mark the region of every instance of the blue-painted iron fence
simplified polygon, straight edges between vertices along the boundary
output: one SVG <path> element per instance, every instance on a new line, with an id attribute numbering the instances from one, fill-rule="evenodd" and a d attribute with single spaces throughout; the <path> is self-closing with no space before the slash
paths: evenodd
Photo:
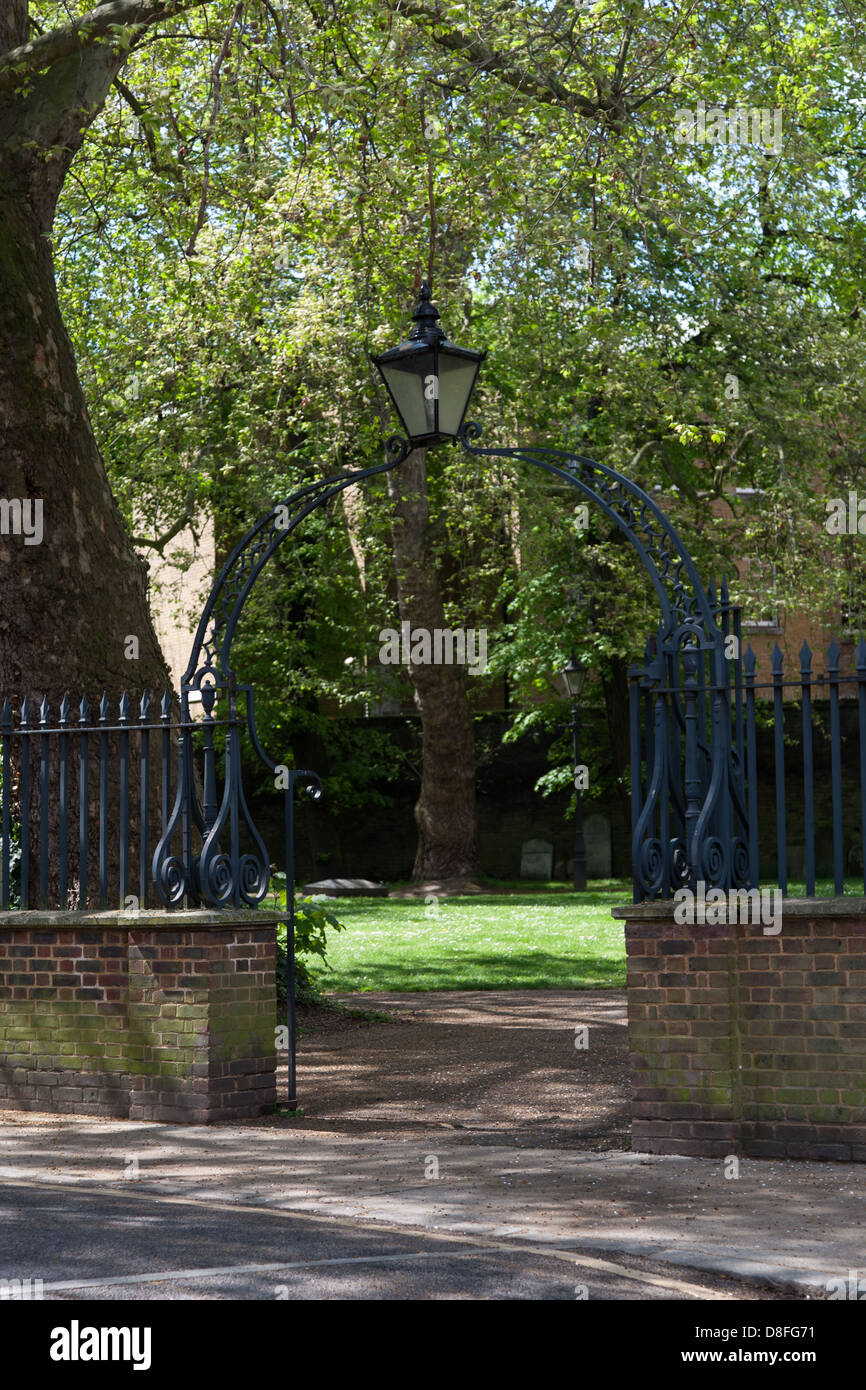
<path id="1" fill-rule="evenodd" d="M 825 669 L 813 671 L 813 653 L 804 641 L 796 676 L 785 676 L 783 652 L 776 642 L 767 671 L 759 673 L 752 645 L 743 646 L 741 612 L 730 604 L 724 583 L 718 603 L 711 585 L 708 592 L 726 657 L 721 680 L 714 678 L 714 646 L 683 627 L 666 635 L 662 628 L 647 644 L 644 663 L 630 670 L 632 845 L 635 901 L 669 898 L 680 887 L 756 888 L 774 882 L 787 894 L 792 877 L 803 882 L 806 896 L 815 896 L 821 877 L 832 879 L 832 893 L 841 895 L 854 866 L 866 892 L 866 642 L 859 640 L 850 673 L 841 669 L 842 650 L 834 639 L 827 648 Z M 791 874 L 790 809 L 797 815 L 797 865 Z M 825 844 L 832 844 L 832 861 L 820 874 L 816 846 L 826 856 Z M 856 731 L 843 738 L 843 722 L 853 726 L 856 709 Z"/>
<path id="2" fill-rule="evenodd" d="M 712 645 L 681 629 L 665 640 L 662 630 L 647 645 L 644 664 L 631 670 L 632 820 L 635 901 L 668 897 L 680 886 L 756 887 L 774 881 L 786 893 L 793 878 L 813 897 L 823 877 L 839 895 L 854 872 L 866 890 L 866 640 L 844 665 L 840 645 L 831 641 L 821 669 L 804 642 L 795 674 L 786 675 L 778 643 L 763 672 L 750 645 L 743 646 L 741 616 L 722 587 L 720 602 L 708 590 L 726 651 L 724 683 L 713 680 Z M 179 716 L 177 698 L 144 694 L 133 706 L 126 694 L 114 706 L 104 694 L 93 711 L 84 697 L 74 708 L 65 696 L 54 715 L 47 701 L 0 708 L 0 907 L 77 909 L 134 906 L 254 906 L 266 896 L 270 878 L 267 852 L 250 815 L 243 788 L 240 735 L 250 724 L 234 699 L 204 687 L 201 719 Z M 296 780 L 315 784 L 314 774 L 293 770 L 285 776 L 287 830 L 291 825 L 291 798 Z M 292 858 L 291 832 L 285 847 L 287 866 Z"/>
<path id="3" fill-rule="evenodd" d="M 14 713 L 7 698 L 0 711 L 0 907 L 84 909 L 169 906 L 254 906 L 266 895 L 270 876 L 266 851 L 249 815 L 241 779 L 241 733 L 246 724 L 233 698 L 226 702 L 225 718 L 215 717 L 215 692 L 205 692 L 201 720 L 178 715 L 178 701 L 167 693 L 153 699 L 146 691 L 133 707 L 126 693 L 114 706 L 103 693 L 94 713 L 85 695 L 74 710 L 65 696 L 53 716 L 46 698 L 37 707 L 27 698 Z"/>

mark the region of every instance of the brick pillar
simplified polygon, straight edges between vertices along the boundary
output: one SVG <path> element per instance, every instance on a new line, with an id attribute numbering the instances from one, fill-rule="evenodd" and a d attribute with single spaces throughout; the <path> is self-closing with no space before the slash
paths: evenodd
<path id="1" fill-rule="evenodd" d="M 645 1152 L 722 1156 L 739 1151 L 739 1083 L 736 1059 L 736 970 L 732 968 L 732 945 L 728 927 L 685 928 L 673 922 L 670 903 L 665 918 L 630 915 L 626 922 L 628 1020 L 632 1085 L 632 1147 Z"/>
<path id="2" fill-rule="evenodd" d="M 661 902 L 614 909 L 614 916 L 624 918 L 628 961 L 628 1018 L 632 1088 L 632 1145 L 638 1151 L 716 1156 L 739 1153 L 755 1156 L 866 1161 L 866 899 L 845 898 L 826 900 L 784 900 L 779 933 L 766 935 L 760 922 L 730 920 L 720 925 L 679 925 L 673 919 L 673 903 Z"/>
<path id="3" fill-rule="evenodd" d="M 89 914 L 22 912 L 0 914 L 0 1106 L 21 1109 L 126 1116 L 134 1119 L 200 1123 L 257 1116 L 275 1103 L 275 928 L 280 917 L 260 912 L 151 912 Z"/>

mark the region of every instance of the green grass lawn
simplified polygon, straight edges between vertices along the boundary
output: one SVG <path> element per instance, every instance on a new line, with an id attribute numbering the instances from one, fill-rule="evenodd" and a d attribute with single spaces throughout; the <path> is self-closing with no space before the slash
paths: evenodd
<path id="1" fill-rule="evenodd" d="M 610 916 L 610 908 L 629 899 L 627 884 L 579 893 L 523 892 L 500 895 L 441 898 L 436 906 L 421 899 L 334 899 L 329 901 L 346 930 L 329 936 L 329 969 L 320 979 L 327 992 L 537 988 L 592 988 L 625 986 L 624 925 Z"/>
<path id="2" fill-rule="evenodd" d="M 320 971 L 320 983 L 327 992 L 400 991 L 485 989 L 625 987 L 625 955 L 623 922 L 610 917 L 610 908 L 631 901 L 631 881 L 609 880 L 593 883 L 586 892 L 578 895 L 561 884 L 540 884 L 528 891 L 525 882 L 497 883 L 497 894 L 444 898 L 428 905 L 423 899 L 327 899 L 329 907 L 345 926 L 345 931 L 328 935 L 329 970 Z M 862 881 L 846 880 L 846 893 L 862 893 Z M 817 886 L 818 895 L 832 896 L 832 883 L 822 880 Z M 790 896 L 803 895 L 803 883 L 790 884 Z M 317 960 L 310 965 L 318 972 Z"/>

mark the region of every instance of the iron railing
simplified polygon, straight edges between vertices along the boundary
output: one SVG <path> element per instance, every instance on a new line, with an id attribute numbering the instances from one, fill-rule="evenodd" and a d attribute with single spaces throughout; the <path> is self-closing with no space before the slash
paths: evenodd
<path id="1" fill-rule="evenodd" d="M 74 709 L 65 695 L 54 715 L 46 698 L 37 705 L 25 697 L 15 715 L 7 698 L 0 713 L 0 908 L 86 909 L 198 906 L 254 906 L 266 895 L 270 878 L 267 854 L 249 815 L 240 775 L 240 739 L 247 722 L 230 699 L 224 719 L 214 716 L 214 699 L 204 695 L 202 719 L 178 716 L 178 701 L 167 692 L 153 698 L 145 691 L 134 707 L 125 693 L 114 706 L 104 693 L 93 711 L 85 695 Z"/>
<path id="2" fill-rule="evenodd" d="M 644 664 L 630 670 L 632 823 L 635 902 L 670 897 L 678 888 L 697 885 L 758 888 L 773 878 L 784 894 L 793 880 L 803 881 L 806 896 L 815 896 L 822 878 L 830 879 L 834 895 L 844 894 L 846 878 L 855 866 L 866 895 L 866 642 L 859 640 L 852 675 L 840 670 L 841 649 L 834 639 L 827 648 L 825 670 L 813 671 L 813 651 L 803 642 L 798 675 L 785 677 L 783 653 L 776 642 L 768 671 L 759 673 L 751 644 L 743 649 L 741 616 L 723 589 L 719 604 L 709 589 L 727 656 L 723 681 L 712 678 L 711 653 L 683 632 L 665 639 L 662 631 L 647 645 Z M 793 821 L 796 839 L 789 839 Z"/>

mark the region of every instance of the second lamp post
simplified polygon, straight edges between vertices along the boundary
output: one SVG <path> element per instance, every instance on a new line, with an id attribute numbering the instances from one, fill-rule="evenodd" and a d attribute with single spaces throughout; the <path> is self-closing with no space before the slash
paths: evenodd
<path id="1" fill-rule="evenodd" d="M 575 891 L 583 891 L 587 888 L 586 849 L 583 825 L 580 748 L 580 727 L 579 704 L 587 671 L 572 652 L 568 665 L 563 670 L 563 676 L 572 705 L 572 719 L 574 782 L 576 798 L 574 855 L 573 860 L 573 887 Z"/>

